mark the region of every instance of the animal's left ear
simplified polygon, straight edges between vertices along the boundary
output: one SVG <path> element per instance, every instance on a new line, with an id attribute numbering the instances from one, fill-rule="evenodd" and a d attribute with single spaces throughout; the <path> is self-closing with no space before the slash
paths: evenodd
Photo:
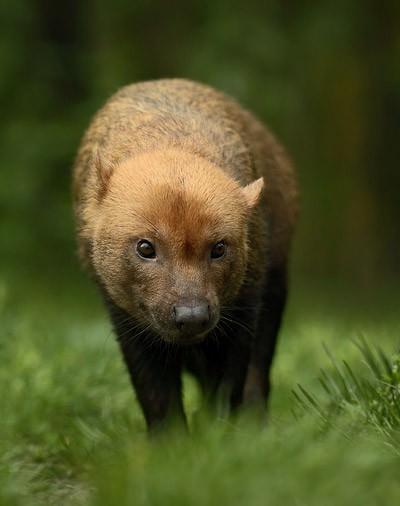
<path id="1" fill-rule="evenodd" d="M 245 198 L 248 208 L 251 209 L 255 207 L 259 200 L 262 190 L 264 186 L 264 181 L 263 177 L 262 177 L 242 188 L 242 192 Z"/>
<path id="2" fill-rule="evenodd" d="M 94 163 L 97 174 L 98 190 L 98 197 L 100 201 L 103 199 L 107 192 L 110 178 L 113 172 L 113 167 L 111 164 L 104 160 L 98 147 L 94 154 Z"/>

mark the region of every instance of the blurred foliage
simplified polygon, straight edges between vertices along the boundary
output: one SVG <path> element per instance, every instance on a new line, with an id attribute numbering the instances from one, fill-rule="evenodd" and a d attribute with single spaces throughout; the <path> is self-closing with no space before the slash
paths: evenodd
<path id="1" fill-rule="evenodd" d="M 398 197 L 400 145 L 398 139 L 400 120 L 400 4 L 397 0 L 275 1 L 229 1 L 135 0 L 49 2 L 45 0 L 2 1 L 0 5 L 0 53 L 2 120 L 0 127 L 0 164 L 3 176 L 0 191 L 1 259 L 4 271 L 14 264 L 27 273 L 47 271 L 51 275 L 75 268 L 72 216 L 70 202 L 71 167 L 80 138 L 92 115 L 109 95 L 125 84 L 141 80 L 180 76 L 207 82 L 233 95 L 267 122 L 285 143 L 298 168 L 302 191 L 302 218 L 296 249 L 296 271 L 308 278 L 327 277 L 349 278 L 357 285 L 369 287 L 382 277 L 399 271 L 399 218 L 400 201 Z"/>

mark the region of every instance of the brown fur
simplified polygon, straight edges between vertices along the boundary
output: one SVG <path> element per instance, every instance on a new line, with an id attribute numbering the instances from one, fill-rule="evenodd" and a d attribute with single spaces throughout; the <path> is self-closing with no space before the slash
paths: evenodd
<path id="1" fill-rule="evenodd" d="M 111 301 L 144 328 L 148 328 L 162 338 L 179 343 L 180 336 L 171 318 L 171 308 L 177 300 L 201 297 L 208 300 L 214 325 L 218 322 L 222 310 L 249 296 L 248 304 L 260 305 L 261 294 L 270 272 L 285 271 L 290 242 L 297 216 L 297 187 L 292 168 L 283 150 L 271 134 L 248 112 L 231 99 L 207 86 L 183 80 L 175 79 L 135 84 L 122 89 L 99 111 L 85 135 L 76 162 L 74 176 L 74 196 L 81 258 L 96 278 Z M 157 269 L 153 262 L 143 262 L 135 253 L 134 244 L 144 238 L 157 244 Z M 209 262 L 210 247 L 223 239 L 228 245 L 226 257 L 220 261 Z M 254 372 L 252 366 L 246 391 L 251 391 Z"/>

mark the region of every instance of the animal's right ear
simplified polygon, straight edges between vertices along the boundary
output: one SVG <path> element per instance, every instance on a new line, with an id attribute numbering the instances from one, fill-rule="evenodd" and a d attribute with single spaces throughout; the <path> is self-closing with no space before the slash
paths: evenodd
<path id="1" fill-rule="evenodd" d="M 95 155 L 94 164 L 95 162 L 95 168 L 97 173 L 98 189 L 98 196 L 99 200 L 103 199 L 107 192 L 109 184 L 109 181 L 113 171 L 113 166 L 108 162 L 104 160 L 99 149 L 97 149 Z"/>

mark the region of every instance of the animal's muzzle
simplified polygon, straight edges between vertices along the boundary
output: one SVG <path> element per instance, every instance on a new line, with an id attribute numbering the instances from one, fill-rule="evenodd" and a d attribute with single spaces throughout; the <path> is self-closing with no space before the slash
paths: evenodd
<path id="1" fill-rule="evenodd" d="M 185 335 L 195 335 L 203 333 L 209 329 L 211 319 L 210 312 L 210 305 L 206 302 L 200 302 L 196 301 L 195 303 L 187 304 L 177 304 L 173 306 L 173 317 L 177 328 Z"/>

